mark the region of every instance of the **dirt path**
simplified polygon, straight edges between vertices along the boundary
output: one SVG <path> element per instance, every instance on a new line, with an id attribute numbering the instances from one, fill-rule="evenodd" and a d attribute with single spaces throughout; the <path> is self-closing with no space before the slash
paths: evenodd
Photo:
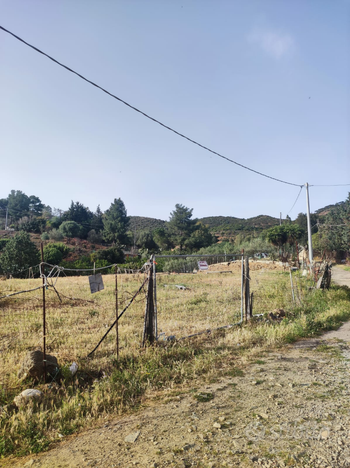
<path id="1" fill-rule="evenodd" d="M 339 285 L 345 285 L 349 287 L 350 287 L 350 271 L 343 270 L 343 269 L 339 267 L 333 266 L 332 269 L 332 281 Z"/>
<path id="2" fill-rule="evenodd" d="M 294 466 L 299 468 L 316 467 L 350 467 L 350 393 L 349 358 L 350 330 L 348 323 L 337 331 L 327 334 L 318 340 L 304 340 L 279 352 L 266 352 L 246 368 L 243 376 L 223 379 L 211 384 L 194 383 L 198 388 L 174 396 L 166 402 L 151 406 L 136 415 L 110 421 L 98 429 L 91 430 L 61 443 L 49 452 L 20 461 L 15 459 L 0 462 L 0 466 L 45 468 L 96 467 L 203 467 L 277 467 Z M 336 267 L 333 271 L 335 281 L 350 281 L 350 272 L 339 271 Z"/>
<path id="3" fill-rule="evenodd" d="M 332 269 L 332 281 L 337 284 L 341 286 L 346 286 L 350 287 L 350 271 L 346 271 L 341 268 L 333 266 Z M 332 339 L 334 338 L 344 340 L 350 343 L 350 320 L 338 329 L 339 330 L 329 332 L 324 335 L 324 339 Z"/>

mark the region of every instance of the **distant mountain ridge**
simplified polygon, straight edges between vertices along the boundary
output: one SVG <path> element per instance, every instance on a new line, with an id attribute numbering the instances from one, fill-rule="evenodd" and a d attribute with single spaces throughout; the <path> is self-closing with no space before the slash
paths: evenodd
<path id="1" fill-rule="evenodd" d="M 265 215 L 261 215 L 246 219 L 227 216 L 215 216 L 198 218 L 198 221 L 206 225 L 213 234 L 232 235 L 238 231 L 248 231 L 255 230 L 260 231 L 279 224 L 279 220 L 280 219 Z M 133 232 L 136 231 L 148 230 L 152 231 L 158 228 L 165 227 L 166 221 L 154 218 L 135 216 L 131 216 L 130 221 L 129 230 Z"/>
<path id="2" fill-rule="evenodd" d="M 222 237 L 229 237 L 234 235 L 241 231 L 255 231 L 259 232 L 263 230 L 279 225 L 280 219 L 266 215 L 260 215 L 250 218 L 239 218 L 231 216 L 211 216 L 200 218 L 197 220 L 207 226 L 212 233 Z M 166 221 L 154 218 L 137 216 L 131 216 L 130 221 L 129 230 L 133 232 L 138 231 L 147 230 L 152 231 L 158 228 L 165 227 Z M 323 216 L 333 209 L 345 203 L 344 201 L 332 205 L 328 205 L 315 211 L 318 216 Z"/>

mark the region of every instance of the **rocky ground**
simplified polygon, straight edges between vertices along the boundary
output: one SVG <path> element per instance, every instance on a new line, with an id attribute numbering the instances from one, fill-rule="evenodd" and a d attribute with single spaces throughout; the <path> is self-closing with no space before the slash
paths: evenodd
<path id="1" fill-rule="evenodd" d="M 157 403 L 153 400 L 146 409 L 128 417 L 112 419 L 100 427 L 63 441 L 49 452 L 21 460 L 11 459 L 0 462 L 0 466 L 44 468 L 85 467 L 237 467 L 350 467 L 350 378 L 349 374 L 350 342 L 350 327 L 346 324 L 340 329 L 317 340 L 306 340 L 278 351 L 265 352 L 245 368 L 243 374 L 226 378 L 211 384 L 193 383 L 195 387 L 171 396 L 168 400 Z"/>

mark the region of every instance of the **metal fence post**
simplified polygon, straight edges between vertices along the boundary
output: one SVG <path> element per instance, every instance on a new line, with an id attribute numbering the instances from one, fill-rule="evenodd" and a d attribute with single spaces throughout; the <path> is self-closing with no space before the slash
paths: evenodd
<path id="1" fill-rule="evenodd" d="M 45 290 L 46 286 L 45 281 L 44 260 L 43 247 L 43 243 L 40 244 L 41 254 L 41 272 L 43 285 L 42 289 L 43 293 L 43 365 L 44 383 L 46 383 L 47 379 L 47 375 L 46 354 L 46 301 Z"/>

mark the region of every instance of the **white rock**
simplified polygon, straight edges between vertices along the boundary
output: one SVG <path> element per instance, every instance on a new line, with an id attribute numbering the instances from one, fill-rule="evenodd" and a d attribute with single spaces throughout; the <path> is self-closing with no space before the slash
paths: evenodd
<path id="1" fill-rule="evenodd" d="M 25 463 L 24 467 L 29 467 L 33 466 L 34 462 L 35 462 L 34 459 L 30 459 L 27 463 Z"/>
<path id="2" fill-rule="evenodd" d="M 69 367 L 70 373 L 71 371 L 72 376 L 74 376 L 78 369 L 78 364 L 75 362 L 73 362 L 71 366 Z"/>
<path id="3" fill-rule="evenodd" d="M 136 442 L 136 441 L 138 438 L 140 434 L 140 431 L 135 431 L 137 432 L 132 433 L 125 437 L 125 442 L 129 442 L 132 443 Z"/>
<path id="4" fill-rule="evenodd" d="M 35 401 L 39 402 L 41 401 L 43 397 L 43 393 L 40 391 L 36 389 L 26 389 L 19 395 L 15 397 L 13 401 L 16 406 L 21 406 L 25 405 L 30 401 Z"/>

